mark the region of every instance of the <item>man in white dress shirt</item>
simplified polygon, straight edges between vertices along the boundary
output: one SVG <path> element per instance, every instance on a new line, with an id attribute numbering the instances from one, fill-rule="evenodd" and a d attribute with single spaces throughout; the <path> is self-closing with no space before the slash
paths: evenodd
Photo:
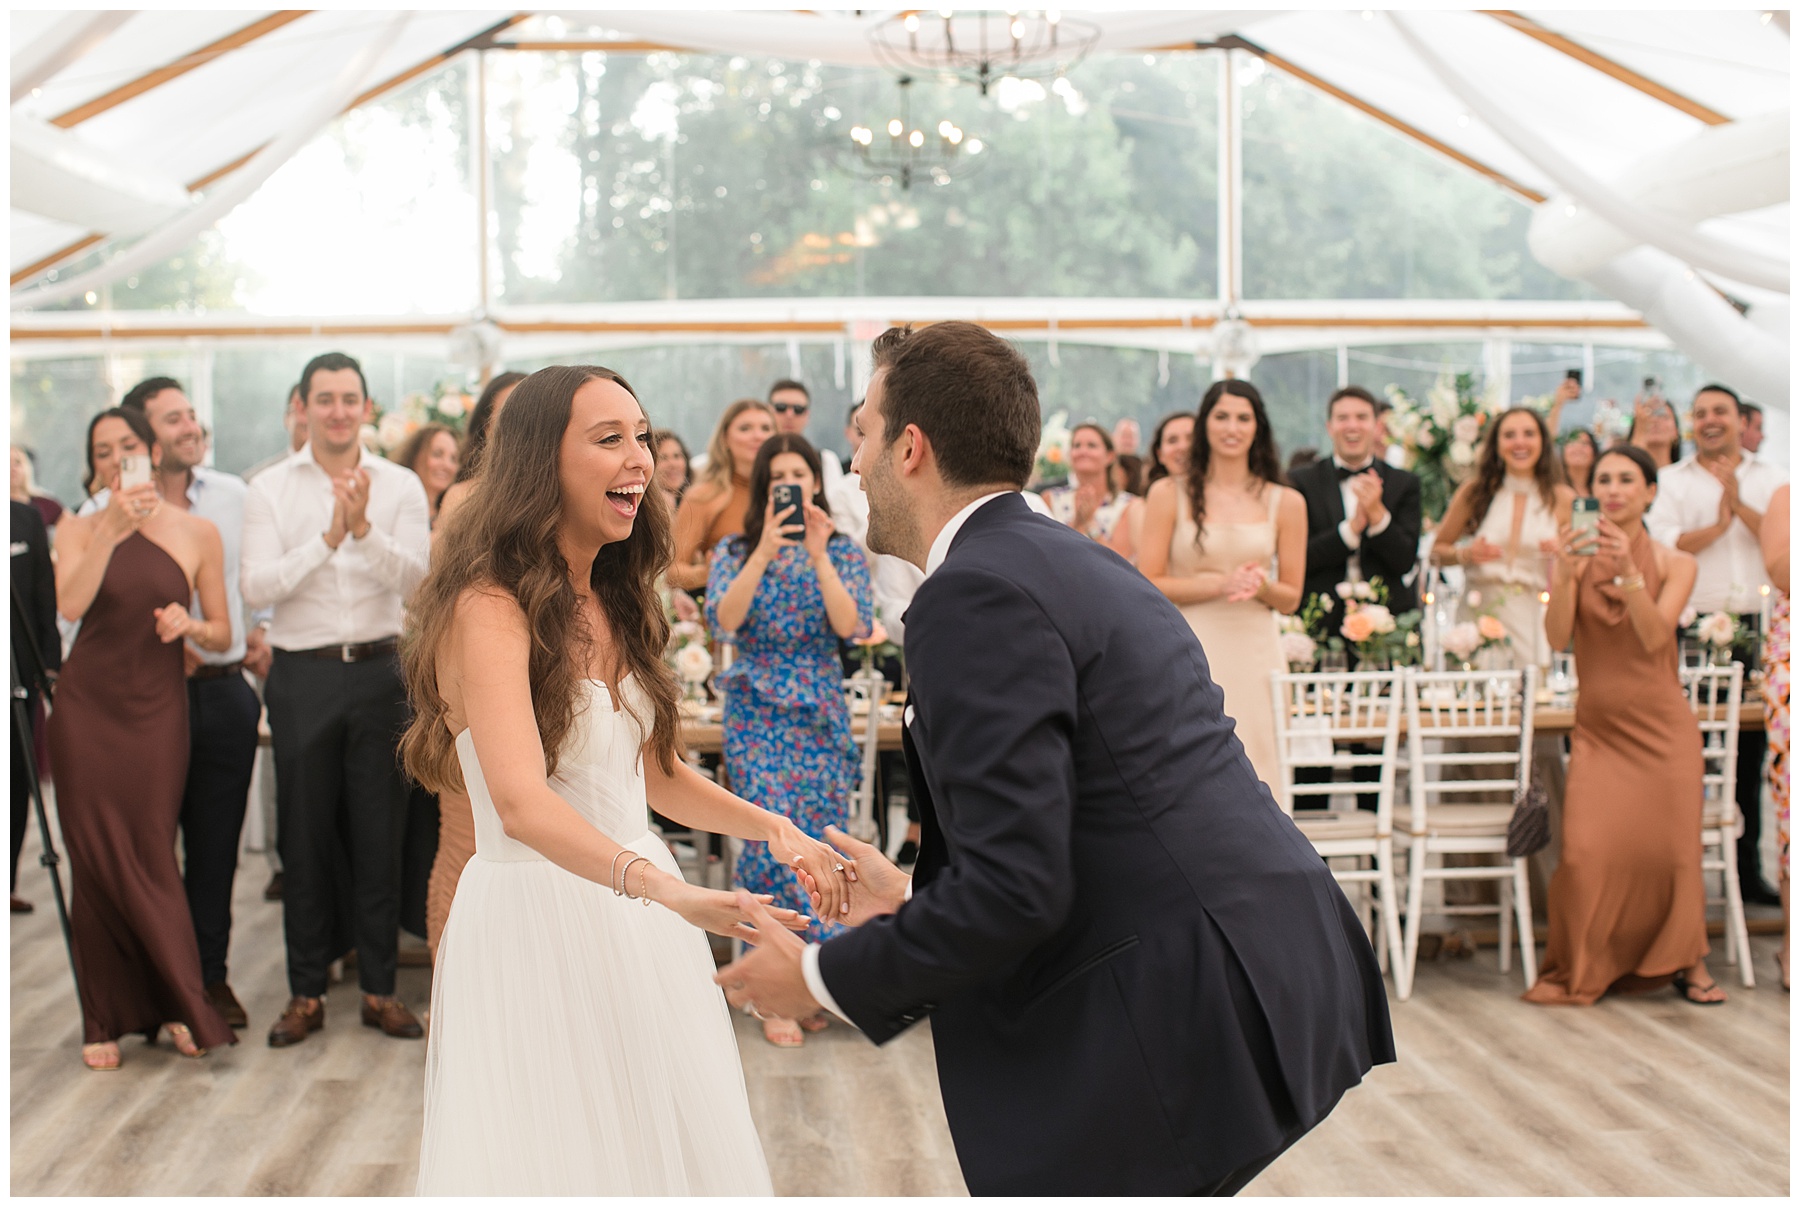
<path id="1" fill-rule="evenodd" d="M 193 406 L 176 380 L 155 376 L 128 390 L 120 405 L 145 415 L 164 452 L 156 477 L 164 502 L 213 521 L 222 540 L 232 645 L 220 654 L 187 647 L 190 752 L 180 819 L 185 889 L 198 943 L 206 994 L 231 1027 L 247 1026 L 247 1015 L 228 983 L 227 959 L 232 918 L 231 903 L 240 841 L 257 748 L 261 703 L 242 672 L 247 668 L 263 674 L 269 655 L 260 627 L 248 627 L 239 584 L 246 485 L 239 477 L 205 468 L 205 437 Z"/>
<path id="2" fill-rule="evenodd" d="M 1698 574 L 1689 607 L 1698 613 L 1723 612 L 1735 615 L 1747 628 L 1760 625 L 1762 604 L 1768 581 L 1760 547 L 1761 520 L 1774 491 L 1787 477 L 1781 470 L 1742 447 L 1740 402 L 1734 390 L 1712 383 L 1698 390 L 1690 412 L 1696 452 L 1659 473 L 1657 497 L 1645 521 L 1653 539 L 1695 556 Z M 1778 905 L 1780 899 L 1761 877 L 1758 854 L 1761 830 L 1762 771 L 1766 742 L 1763 730 L 1741 729 L 1738 756 L 1737 798 L 1746 823 L 1738 842 L 1739 874 L 1745 901 Z"/>
<path id="3" fill-rule="evenodd" d="M 396 743 L 409 718 L 396 654 L 404 601 L 426 573 L 429 553 L 428 505 L 422 484 L 410 470 L 364 453 L 358 434 L 371 409 L 361 367 L 350 357 L 331 352 L 310 361 L 300 379 L 309 439 L 298 452 L 259 475 L 249 489 L 244 527 L 243 594 L 252 605 L 274 607 L 268 638 L 275 652 L 265 692 L 282 792 L 279 841 L 284 871 L 284 920 L 291 1001 L 269 1034 L 270 1046 L 289 1047 L 323 1026 L 328 965 L 333 960 L 334 870 L 340 848 L 349 855 L 363 1022 L 396 1037 L 417 1038 L 422 1028 L 394 994 L 400 907 L 401 842 L 409 791 L 398 765 Z"/>

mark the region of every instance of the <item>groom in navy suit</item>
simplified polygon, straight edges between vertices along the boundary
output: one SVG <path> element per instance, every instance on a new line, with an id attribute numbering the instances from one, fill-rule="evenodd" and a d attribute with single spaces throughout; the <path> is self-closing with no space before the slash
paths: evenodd
<path id="1" fill-rule="evenodd" d="M 871 848 L 833 833 L 855 865 L 853 930 L 811 947 L 764 917 L 757 949 L 717 974 L 730 1002 L 792 1018 L 831 1008 L 879 1044 L 930 1017 L 946 1114 L 968 1188 L 976 1194 L 1233 1194 L 1325 1116 L 1374 1064 L 1395 1059 L 1383 982 L 1359 921 L 1316 852 L 1277 807 L 1247 761 L 1200 647 L 1179 612 L 1128 564 L 1096 542 L 1031 512 L 1018 492 L 1029 476 L 1041 429 L 1035 383 L 1017 350 L 974 324 L 940 323 L 915 332 L 891 329 L 874 343 L 875 371 L 859 420 L 865 439 L 855 464 L 870 499 L 869 547 L 909 559 L 928 574 L 905 619 L 911 688 L 904 749 L 924 823 L 920 858 L 910 883 Z"/>

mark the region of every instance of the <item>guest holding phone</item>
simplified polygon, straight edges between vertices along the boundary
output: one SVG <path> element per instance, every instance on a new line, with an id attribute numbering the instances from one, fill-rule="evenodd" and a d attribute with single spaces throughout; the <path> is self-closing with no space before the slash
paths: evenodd
<path id="1" fill-rule="evenodd" d="M 1653 379 L 1646 379 L 1646 392 L 1634 399 L 1634 416 L 1626 436 L 1626 442 L 1649 453 L 1659 470 L 1668 468 L 1682 457 L 1682 446 L 1679 419 L 1671 403 L 1661 396 L 1660 388 Z"/>
<path id="2" fill-rule="evenodd" d="M 859 757 L 843 692 L 839 642 L 870 629 L 874 610 L 867 561 L 855 541 L 835 530 L 823 491 L 819 455 L 805 438 L 782 433 L 763 442 L 748 475 L 749 516 L 742 534 L 723 539 L 713 552 L 705 600 L 708 618 L 719 637 L 736 643 L 737 658 L 716 680 L 724 693 L 724 756 L 734 793 L 791 819 L 806 834 L 821 839 L 826 826 L 846 827 L 848 802 L 858 783 Z M 770 893 L 775 905 L 809 914 L 809 903 L 789 870 L 774 859 L 764 843 L 746 842 L 736 868 L 737 882 L 752 893 Z M 764 1020 L 764 1037 L 777 1046 L 796 1047 L 803 1043 L 802 1029 L 819 1030 L 826 1024 L 823 1015 L 799 1022 L 771 1017 Z M 817 942 L 837 933 L 838 925 L 828 920 L 813 923 L 808 935 Z"/>
<path id="3" fill-rule="evenodd" d="M 1540 978 L 1524 997 L 1539 1004 L 1591 1004 L 1610 991 L 1643 990 L 1672 982 L 1686 1001 L 1701 1005 L 1722 1004 L 1726 995 L 1708 973 L 1700 835 L 1704 768 L 1699 727 L 1680 686 L 1676 626 L 1695 583 L 1695 559 L 1652 540 L 1642 518 L 1657 494 L 1658 468 L 1645 450 L 1623 445 L 1600 455 L 1593 483 L 1601 514 L 1592 532 L 1579 533 L 1567 522 L 1560 527 L 1546 622 L 1550 643 L 1560 650 L 1572 640 L 1580 682 L 1564 806 L 1561 855 L 1549 888 L 1549 941 Z"/>
<path id="4" fill-rule="evenodd" d="M 118 1069 L 122 1036 L 142 1032 L 152 1043 L 165 1027 L 180 1054 L 193 1057 L 237 1040 L 205 992 L 197 940 L 174 850 L 191 745 L 182 641 L 219 653 L 232 645 L 221 536 L 212 521 L 163 503 L 152 480 L 161 457 L 149 422 L 141 412 L 115 408 L 98 415 L 89 427 L 90 484 L 110 489 L 106 505 L 91 517 L 71 516 L 62 523 L 56 581 L 58 611 L 81 626 L 60 677 L 48 730 L 60 819 L 74 883 L 70 923 L 84 1022 L 83 1062 L 94 1071 Z M 197 593 L 206 620 L 189 614 L 187 606 Z"/>
<path id="5" fill-rule="evenodd" d="M 1591 483 L 1594 464 L 1600 449 L 1592 432 L 1582 427 L 1572 431 L 1561 439 L 1561 462 L 1564 479 L 1577 497 L 1592 497 Z"/>

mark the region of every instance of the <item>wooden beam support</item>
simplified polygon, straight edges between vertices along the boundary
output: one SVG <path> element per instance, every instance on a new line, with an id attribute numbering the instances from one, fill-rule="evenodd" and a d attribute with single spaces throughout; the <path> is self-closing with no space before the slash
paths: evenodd
<path id="1" fill-rule="evenodd" d="M 144 75 L 51 119 L 50 124 L 66 129 L 75 126 L 186 74 L 226 54 L 279 29 L 308 14 L 312 10 L 282 10 L 271 14 L 235 32 L 198 49 L 167 65 Z"/>
<path id="2" fill-rule="evenodd" d="M 1562 35 L 1558 34 L 1520 13 L 1510 10 L 1477 10 L 1512 28 L 1634 89 L 1709 125 L 1729 124 L 1732 119 Z"/>
<path id="3" fill-rule="evenodd" d="M 531 40 L 527 41 L 499 41 L 492 43 L 489 49 L 502 51 L 555 52 L 604 52 L 628 54 L 667 52 L 692 54 L 711 53 L 692 48 L 652 41 L 562 40 Z"/>
<path id="4" fill-rule="evenodd" d="M 494 36 L 529 18 L 533 14 L 521 12 L 494 24 L 461 43 L 385 80 L 356 97 L 342 112 L 347 113 L 445 63 L 464 50 L 488 46 Z M 104 240 L 108 235 L 97 232 L 11 274 L 10 285 L 16 286 Z M 241 168 L 269 144 L 264 143 L 184 186 L 191 192 L 198 191 Z"/>

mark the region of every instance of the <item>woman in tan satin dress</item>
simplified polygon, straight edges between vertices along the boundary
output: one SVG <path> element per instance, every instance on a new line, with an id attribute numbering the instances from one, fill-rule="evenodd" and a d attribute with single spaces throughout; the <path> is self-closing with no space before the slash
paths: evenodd
<path id="1" fill-rule="evenodd" d="M 1594 468 L 1593 486 L 1603 514 L 1597 534 L 1577 545 L 1568 525 L 1561 529 L 1545 629 L 1553 649 L 1565 648 L 1572 636 L 1580 684 L 1565 798 L 1561 858 L 1549 887 L 1549 942 L 1540 977 L 1524 999 L 1541 1004 L 1591 1004 L 1609 991 L 1645 990 L 1672 982 L 1688 1001 L 1710 1006 L 1726 999 L 1708 973 L 1700 837 L 1704 767 L 1699 729 L 1679 684 L 1676 625 L 1696 579 L 1694 558 L 1653 543 L 1641 520 L 1655 494 L 1656 466 L 1644 451 L 1626 446 L 1603 453 Z M 1599 550 L 1591 556 L 1575 552 L 1591 541 Z"/>
<path id="2" fill-rule="evenodd" d="M 1305 569 L 1306 514 L 1303 497 L 1284 485 L 1270 425 L 1259 394 L 1247 381 L 1227 380 L 1213 384 L 1201 403 L 1187 474 L 1158 481 L 1149 491 L 1138 565 L 1147 578 L 1179 607 L 1203 648 L 1213 680 L 1220 685 L 1238 737 L 1259 777 L 1274 792 L 1280 783 L 1269 672 L 1286 667 L 1280 648 L 1277 614 L 1291 614 L 1299 604 Z"/>

